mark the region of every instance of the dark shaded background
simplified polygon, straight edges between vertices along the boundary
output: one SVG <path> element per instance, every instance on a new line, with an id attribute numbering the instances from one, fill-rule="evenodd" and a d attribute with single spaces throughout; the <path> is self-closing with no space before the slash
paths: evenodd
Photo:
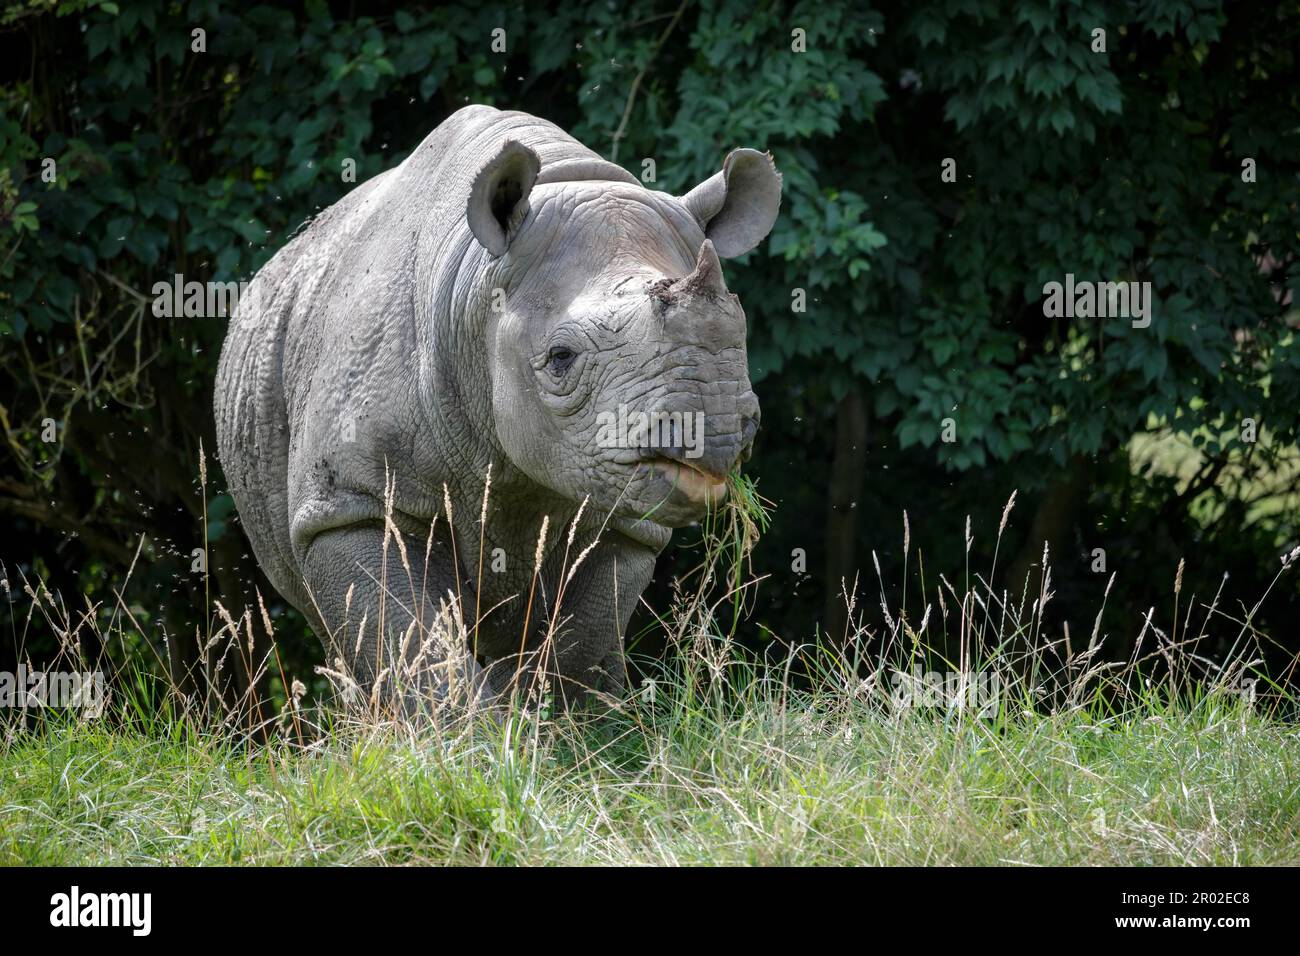
<path id="1" fill-rule="evenodd" d="M 990 568 L 1002 506 L 1014 489 L 1019 497 L 997 554 L 999 586 L 1037 591 L 1043 540 L 1054 557 L 1050 629 L 1088 634 L 1111 572 L 1116 575 L 1103 615 L 1107 654 L 1126 655 L 1148 608 L 1171 620 L 1176 567 L 1185 558 L 1181 608 L 1200 615 L 1222 584 L 1219 609 L 1244 621 L 1297 541 L 1300 366 L 1295 305 L 1300 193 L 1300 4 L 1180 2 L 699 3 L 506 5 L 121 3 L 13 4 L 0 18 L 5 78 L 0 99 L 0 557 L 11 592 L 0 666 L 21 651 L 38 661 L 55 647 L 19 582 L 41 580 L 72 609 L 95 603 L 106 617 L 140 548 L 123 600 L 136 617 L 118 654 L 163 658 L 178 677 L 193 665 L 211 599 L 239 612 L 256 584 L 269 599 L 288 672 L 308 675 L 319 646 L 258 573 L 214 460 L 201 489 L 198 449 L 215 450 L 210 394 L 226 319 L 153 317 L 151 288 L 159 281 L 249 278 L 307 218 L 353 188 L 339 173 L 352 158 L 359 182 L 396 164 L 449 113 L 473 101 L 546 116 L 641 177 L 653 160 L 654 187 L 680 193 L 714 172 L 734 145 L 770 149 L 785 178 L 783 213 L 768 243 L 726 270 L 750 317 L 752 367 L 764 423 L 749 471 L 777 508 L 753 561 L 763 581 L 740 635 L 751 645 L 812 639 L 818 622 L 843 633 L 839 580 L 863 572 L 865 623 L 880 625 L 878 559 L 889 604 L 919 620 L 941 570 L 951 581 Z M 1148 330 L 1122 320 L 1044 318 L 1042 285 L 1065 277 L 1152 282 L 1158 307 Z M 1285 675 L 1298 648 L 1295 572 L 1281 576 L 1256 616 L 1274 674 Z M 664 555 L 648 605 L 667 609 L 670 579 L 696 559 L 689 531 Z M 1220 655 L 1239 630 L 1224 618 L 1197 651 Z M 191 571 L 207 503 L 211 576 Z M 913 563 L 901 566 L 906 509 Z M 42 181 L 45 158 L 55 159 L 56 181 Z M 940 440 L 949 417 L 957 440 Z"/>

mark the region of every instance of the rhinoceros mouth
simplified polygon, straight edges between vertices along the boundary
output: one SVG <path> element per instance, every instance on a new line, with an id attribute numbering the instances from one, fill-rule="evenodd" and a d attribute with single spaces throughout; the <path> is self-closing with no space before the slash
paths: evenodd
<path id="1" fill-rule="evenodd" d="M 721 503 L 725 499 L 727 492 L 726 479 L 706 472 L 686 462 L 660 457 L 645 461 L 646 466 L 653 469 L 658 477 L 667 482 L 670 488 L 669 497 L 678 497 L 700 507 Z"/>

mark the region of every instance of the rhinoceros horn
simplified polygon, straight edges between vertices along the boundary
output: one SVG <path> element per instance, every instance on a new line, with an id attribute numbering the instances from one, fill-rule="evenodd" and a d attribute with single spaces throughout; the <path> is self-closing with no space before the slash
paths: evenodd
<path id="1" fill-rule="evenodd" d="M 693 272 L 677 280 L 668 287 L 668 296 L 674 298 L 685 296 L 700 296 L 712 298 L 722 298 L 729 294 L 723 277 L 721 264 L 712 240 L 706 238 L 697 257 Z"/>

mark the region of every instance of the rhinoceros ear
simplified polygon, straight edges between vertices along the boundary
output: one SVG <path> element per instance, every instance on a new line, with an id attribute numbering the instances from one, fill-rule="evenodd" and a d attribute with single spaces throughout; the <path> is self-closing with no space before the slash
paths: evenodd
<path id="1" fill-rule="evenodd" d="M 717 254 L 724 258 L 739 256 L 757 246 L 772 228 L 779 210 L 781 195 L 781 178 L 770 156 L 753 149 L 741 148 L 732 151 L 725 160 L 721 171 L 699 185 L 681 199 L 704 229 L 707 238 L 712 240 Z"/>
<path id="2" fill-rule="evenodd" d="M 507 140 L 502 146 L 498 154 L 481 169 L 473 182 L 467 205 L 467 220 L 474 237 L 493 256 L 503 255 L 520 223 L 540 167 L 539 159 L 534 151 L 513 140 Z"/>

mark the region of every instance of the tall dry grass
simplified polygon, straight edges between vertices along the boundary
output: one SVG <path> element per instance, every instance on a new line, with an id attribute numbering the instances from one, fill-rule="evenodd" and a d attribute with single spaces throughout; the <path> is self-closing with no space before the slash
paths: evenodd
<path id="1" fill-rule="evenodd" d="M 765 579 L 752 571 L 752 549 L 769 521 L 769 508 L 750 479 L 733 475 L 727 499 L 701 522 L 699 562 L 675 582 L 672 606 L 652 617 L 667 639 L 667 658 L 641 663 L 646 679 L 622 699 L 602 699 L 604 708 L 632 716 L 670 690 L 684 706 L 737 707 L 765 702 L 822 708 L 870 704 L 886 715 L 918 698 L 915 674 L 942 671 L 948 676 L 941 709 L 959 722 L 989 715 L 989 701 L 976 701 L 978 690 L 997 687 L 996 711 L 1002 720 L 1016 712 L 1058 714 L 1101 706 L 1117 712 L 1153 698 L 1194 703 L 1221 695 L 1248 696 L 1272 717 L 1294 700 L 1285 688 L 1297 661 L 1275 678 L 1262 672 L 1263 646 L 1272 639 L 1254 626 L 1267 592 L 1240 618 L 1222 608 L 1222 588 L 1207 602 L 1182 593 L 1182 562 L 1171 581 L 1174 618 L 1162 627 L 1154 607 L 1145 613 L 1126 660 L 1108 659 L 1101 622 L 1115 574 L 1100 593 L 1098 612 L 1083 640 L 1047 613 L 1054 597 L 1049 554 L 1045 545 L 1040 568 L 1016 588 L 996 584 L 1000 544 L 1016 506 L 1014 492 L 1002 510 L 987 573 L 969 567 L 973 540 L 968 516 L 964 535 L 966 566 L 956 575 L 928 572 L 921 555 L 912 551 L 910 518 L 903 513 L 899 602 L 891 607 L 885 571 L 873 551 L 874 587 L 856 580 L 842 584 L 849 620 L 844 634 L 826 635 L 811 626 L 807 639 L 768 642 L 781 652 L 760 657 L 745 649 L 746 614 Z M 174 675 L 168 667 L 167 633 L 150 636 L 122 597 L 143 545 L 143 538 L 110 608 L 88 602 L 72 608 L 38 582 L 17 582 L 30 603 L 17 644 L 21 649 L 31 626 L 43 626 L 58 638 L 58 654 L 40 665 L 46 669 L 108 670 L 118 719 L 142 718 L 148 712 L 249 743 L 278 739 L 302 748 L 345 730 L 463 737 L 477 727 L 528 724 L 535 736 L 559 716 L 555 704 L 554 647 L 566 618 L 565 593 L 599 538 L 575 554 L 575 535 L 589 502 L 583 502 L 563 534 L 563 566 L 538 647 L 527 647 L 551 526 L 543 519 L 536 544 L 516 670 L 503 693 L 490 693 L 475 662 L 476 634 L 488 609 L 472 594 L 473 618 L 466 616 L 466 594 L 428 594 L 429 566 L 413 567 L 405 539 L 393 520 L 394 478 L 387 483 L 378 620 L 328 635 L 328 648 L 359 647 L 368 626 L 385 634 L 389 574 L 399 575 L 434 613 L 428 620 L 417 614 L 401 632 L 378 644 L 372 680 L 362 680 L 338 653 L 319 671 L 334 693 L 308 706 L 304 676 L 285 673 L 265 600 L 233 612 L 211 597 L 195 675 Z M 490 469 L 484 482 L 477 543 L 450 541 L 454 554 L 473 558 L 482 574 L 491 489 Z M 444 488 L 444 512 L 431 520 L 423 553 L 429 556 L 439 521 L 454 529 L 451 497 Z M 1229 628 L 1231 652 L 1215 661 L 1197 649 Z M 1300 556 L 1300 548 L 1284 556 L 1273 584 L 1290 572 Z M 268 675 L 276 677 L 284 692 L 278 701 L 264 693 Z M 256 658 L 258 630 L 271 650 Z M 200 458 L 200 482 L 207 500 L 206 463 Z"/>

